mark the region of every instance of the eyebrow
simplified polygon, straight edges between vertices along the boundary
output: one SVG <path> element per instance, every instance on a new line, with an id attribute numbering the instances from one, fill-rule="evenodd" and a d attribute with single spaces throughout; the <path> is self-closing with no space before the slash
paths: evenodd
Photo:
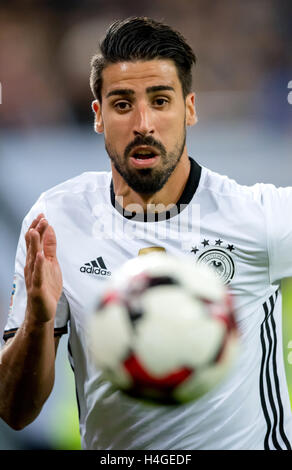
<path id="1" fill-rule="evenodd" d="M 174 87 L 165 85 L 156 85 L 158 86 L 153 86 L 146 88 L 146 92 L 149 93 L 160 91 L 175 91 Z"/>
<path id="2" fill-rule="evenodd" d="M 106 98 L 110 98 L 108 97 L 118 95 L 120 96 L 135 95 L 135 92 L 131 89 L 117 89 L 110 91 L 106 96 Z M 175 91 L 173 87 L 172 86 L 162 85 L 157 85 L 155 86 L 147 87 L 146 90 L 147 93 L 151 93 L 159 91 Z"/>
<path id="3" fill-rule="evenodd" d="M 133 90 L 129 89 L 117 89 L 110 91 L 106 96 L 106 98 L 109 98 L 110 96 L 117 95 L 133 95 L 135 94 Z"/>

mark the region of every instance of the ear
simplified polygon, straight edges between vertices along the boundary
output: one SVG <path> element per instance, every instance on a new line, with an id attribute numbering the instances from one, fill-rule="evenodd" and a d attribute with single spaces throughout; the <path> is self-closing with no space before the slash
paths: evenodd
<path id="1" fill-rule="evenodd" d="M 197 117 L 195 105 L 195 93 L 191 93 L 187 95 L 186 100 L 186 125 L 188 126 L 192 126 L 196 124 L 197 122 Z"/>
<path id="2" fill-rule="evenodd" d="M 101 110 L 101 105 L 99 101 L 98 100 L 94 100 L 92 103 L 92 108 L 95 114 L 95 121 L 94 126 L 95 132 L 99 133 L 103 133 L 104 130 L 103 123 L 102 115 Z"/>

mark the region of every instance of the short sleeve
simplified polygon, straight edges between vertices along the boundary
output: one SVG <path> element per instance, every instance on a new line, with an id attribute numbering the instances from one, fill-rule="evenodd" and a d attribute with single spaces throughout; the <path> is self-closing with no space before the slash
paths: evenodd
<path id="1" fill-rule="evenodd" d="M 277 188 L 272 185 L 262 185 L 262 201 L 264 208 L 267 227 L 267 241 L 269 260 L 269 266 L 270 280 L 272 284 L 280 282 L 283 278 L 292 277 L 292 187 L 282 188 Z"/>
<path id="2" fill-rule="evenodd" d="M 26 259 L 26 251 L 25 234 L 34 219 L 41 213 L 48 217 L 44 198 L 42 195 L 24 219 L 22 225 L 16 253 L 15 264 L 15 269 L 10 302 L 8 317 L 3 336 L 4 341 L 15 335 L 18 328 L 22 325 L 25 315 L 27 300 L 27 295 L 24 277 L 24 270 Z M 60 336 L 65 333 L 67 333 L 67 325 L 70 313 L 69 305 L 64 292 L 63 291 L 58 304 L 55 320 L 55 336 Z"/>

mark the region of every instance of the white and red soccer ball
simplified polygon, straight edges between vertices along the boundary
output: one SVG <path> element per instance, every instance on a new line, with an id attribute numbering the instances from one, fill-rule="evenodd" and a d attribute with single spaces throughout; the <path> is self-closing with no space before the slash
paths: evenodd
<path id="1" fill-rule="evenodd" d="M 107 288 L 90 320 L 89 329 L 90 350 L 95 363 L 115 386 L 136 397 L 166 403 L 181 403 L 195 400 L 215 387 L 225 376 L 233 363 L 238 347 L 238 336 L 233 309 L 231 295 L 213 270 L 188 258 L 177 258 L 161 252 L 138 257 L 126 263 L 107 284 Z"/>

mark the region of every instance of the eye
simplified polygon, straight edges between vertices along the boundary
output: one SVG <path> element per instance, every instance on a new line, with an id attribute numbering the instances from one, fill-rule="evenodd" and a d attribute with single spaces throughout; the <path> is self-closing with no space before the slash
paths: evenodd
<path id="1" fill-rule="evenodd" d="M 129 110 L 131 108 L 131 104 L 129 102 L 125 101 L 119 101 L 115 103 L 114 104 L 114 108 L 121 112 Z"/>
<path id="2" fill-rule="evenodd" d="M 159 97 L 154 99 L 154 105 L 157 107 L 162 107 L 169 103 L 169 100 L 166 98 Z"/>

